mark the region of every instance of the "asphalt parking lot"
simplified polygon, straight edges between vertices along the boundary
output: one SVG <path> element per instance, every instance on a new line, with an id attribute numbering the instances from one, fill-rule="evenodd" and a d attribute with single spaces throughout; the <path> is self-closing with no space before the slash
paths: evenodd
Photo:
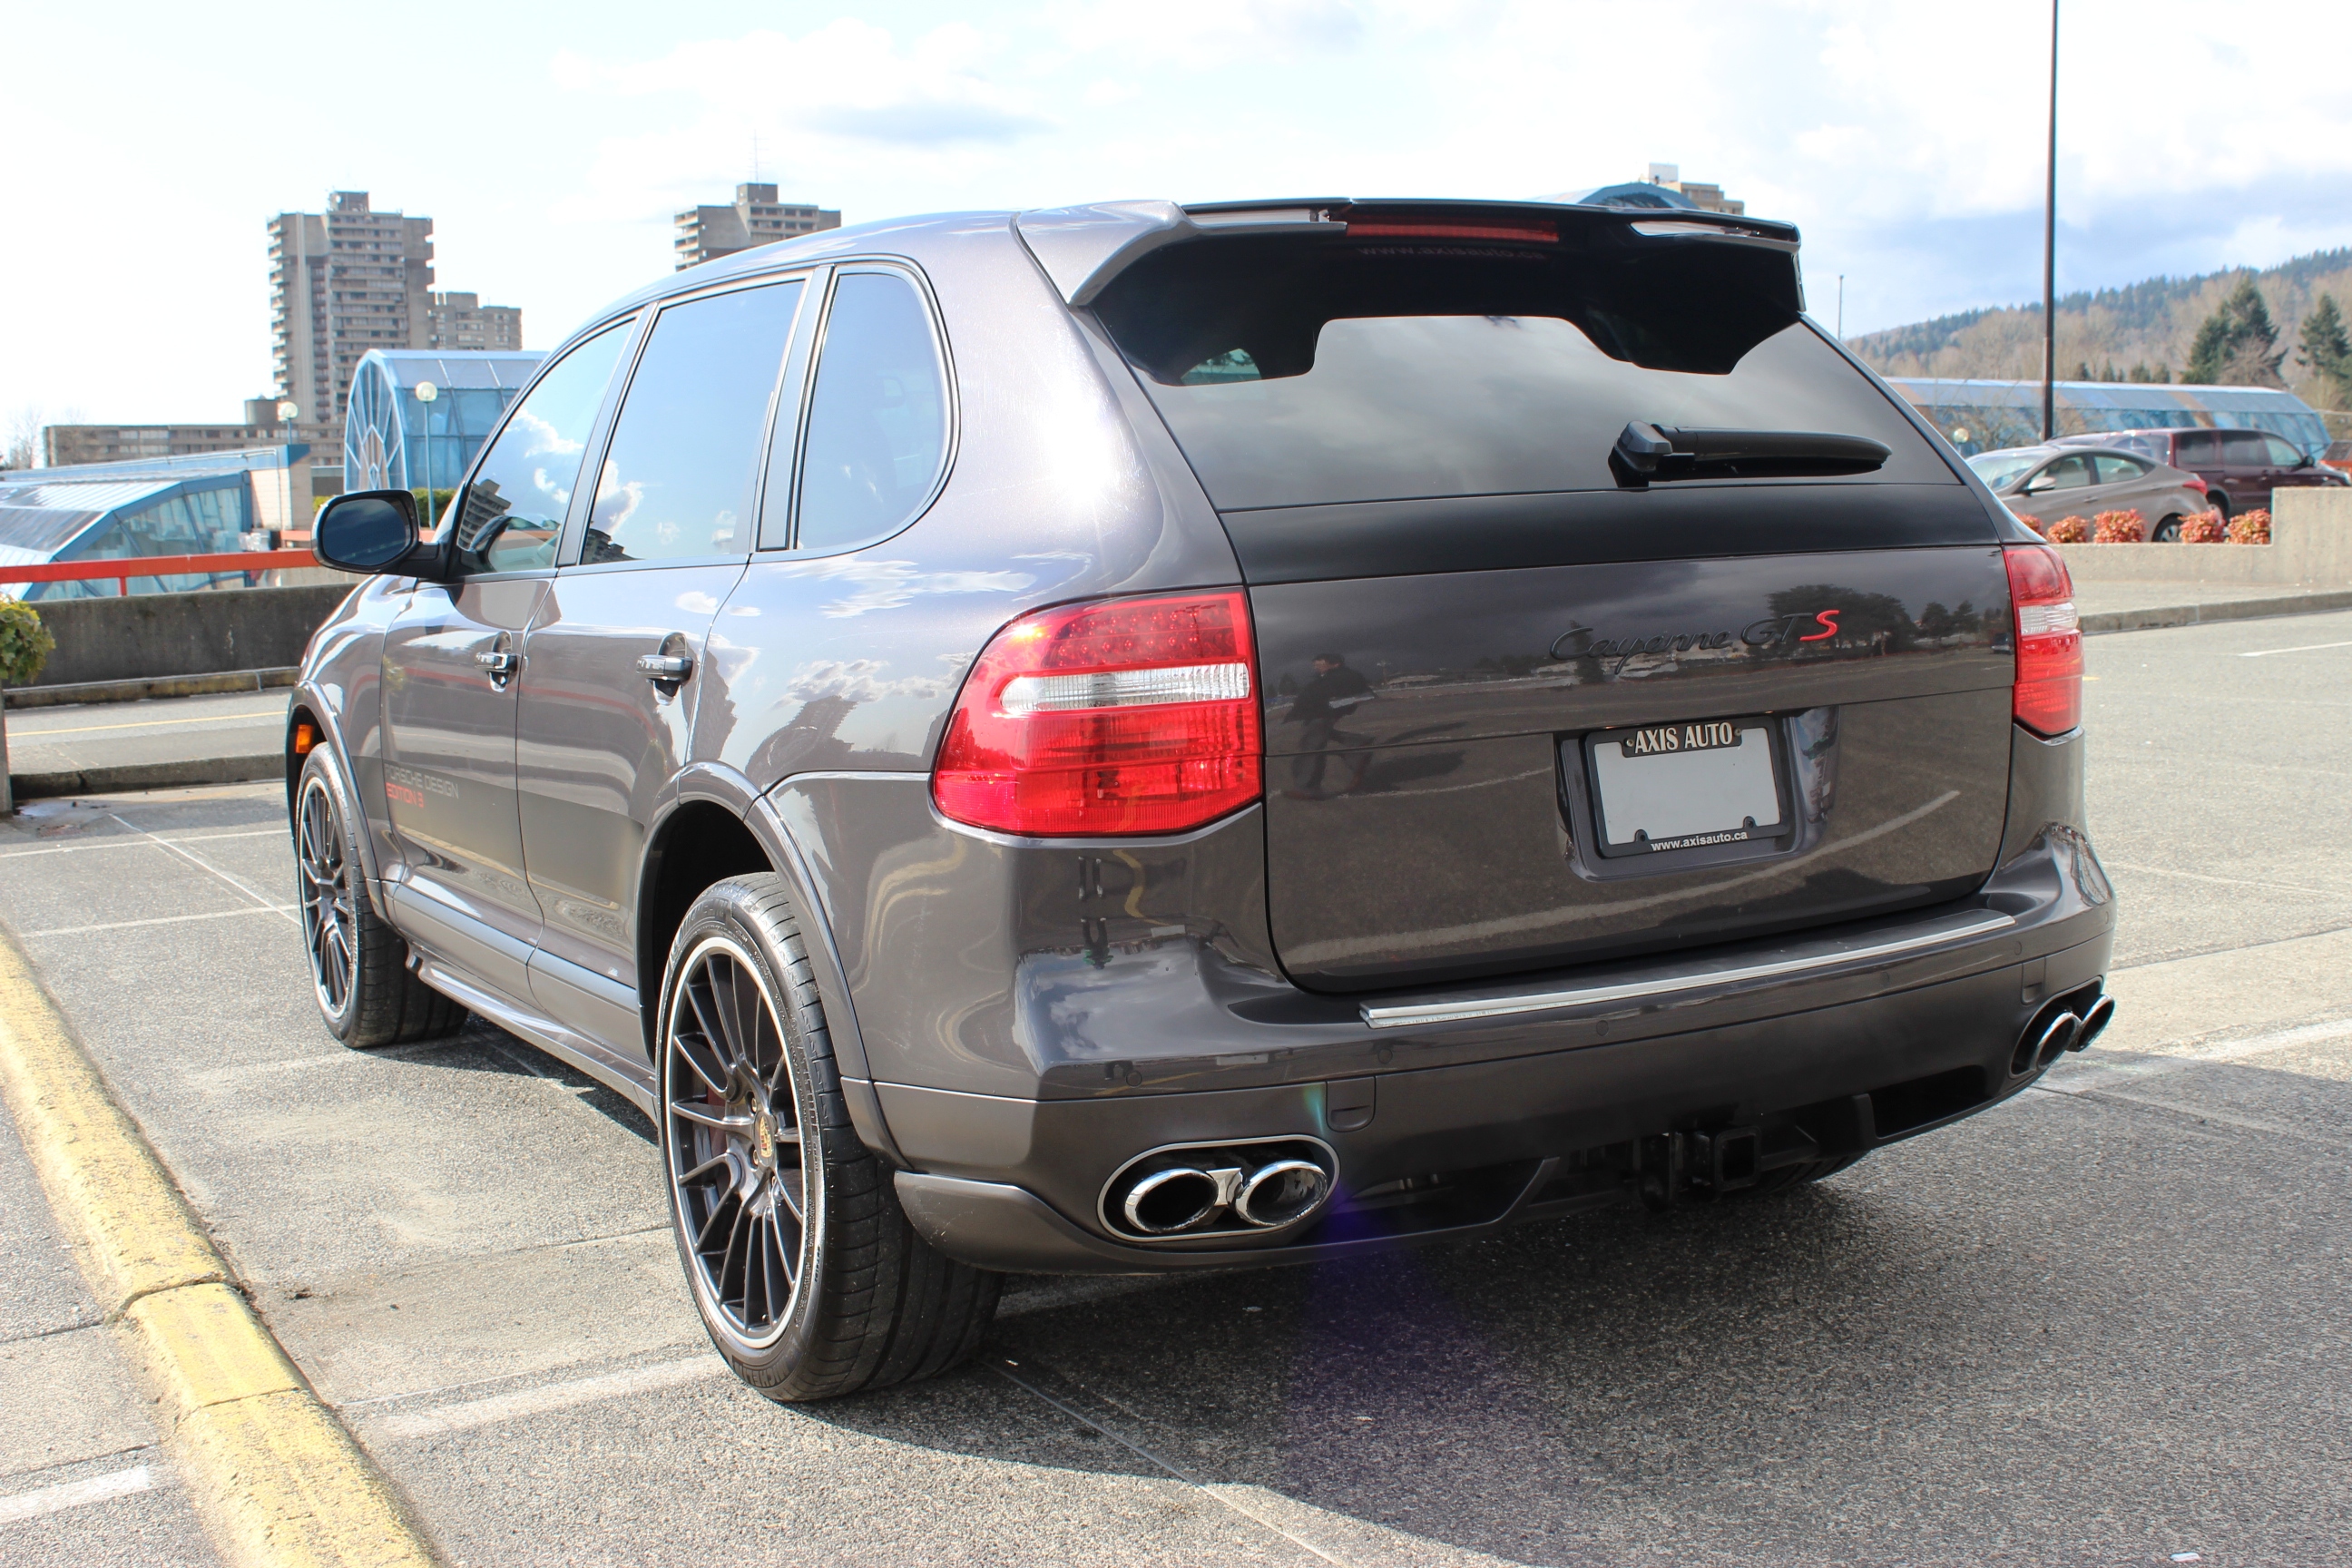
<path id="1" fill-rule="evenodd" d="M 2352 1562 L 2352 1331 L 2344 1310 L 2352 1183 L 2352 613 L 2106 636 L 2090 643 L 2093 831 L 2125 901 L 2109 1036 L 2033 1090 L 1960 1127 L 1888 1149 L 1821 1186 L 1770 1204 L 1610 1214 L 1524 1228 L 1495 1242 L 1326 1268 L 1163 1280 L 1017 1281 L 982 1359 L 939 1382 L 814 1407 L 781 1408 L 731 1383 L 700 1338 L 665 1226 L 649 1124 L 616 1096 L 484 1026 L 436 1047 L 347 1053 L 316 1022 L 295 930 L 282 789 L 253 785 L 37 804 L 0 829 L 0 912 L 303 1370 L 397 1484 L 451 1563 L 2136 1563 Z M 0 1140 L 0 1559 L 13 1563 L 213 1563 L 176 1477 L 67 1258 L 12 1133 Z"/>

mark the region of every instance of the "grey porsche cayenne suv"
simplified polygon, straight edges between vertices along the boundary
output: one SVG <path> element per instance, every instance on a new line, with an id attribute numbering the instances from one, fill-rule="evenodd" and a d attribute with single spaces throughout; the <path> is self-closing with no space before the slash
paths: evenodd
<path id="1" fill-rule="evenodd" d="M 1906 406 L 1803 316 L 1794 229 L 1743 217 L 1552 205 L 1332 200 L 1181 206 L 1157 201 L 923 218 L 830 231 L 688 268 L 602 311 L 548 358 L 437 521 L 402 490 L 342 496 L 318 521 L 319 558 L 367 577 L 312 641 L 289 711 L 286 759 L 312 978 L 328 1026 L 355 1047 L 440 1036 L 478 1016 L 616 1089 L 652 1118 L 687 1285 L 716 1345 L 747 1381 L 780 1399 L 814 1399 L 933 1373 L 972 1351 L 1007 1273 L 1131 1273 L 1320 1260 L 1620 1203 L 1737 1202 L 1809 1182 L 2011 1096 L 2105 1024 L 2115 902 L 2084 828 L 2081 646 L 2065 568 Z"/>

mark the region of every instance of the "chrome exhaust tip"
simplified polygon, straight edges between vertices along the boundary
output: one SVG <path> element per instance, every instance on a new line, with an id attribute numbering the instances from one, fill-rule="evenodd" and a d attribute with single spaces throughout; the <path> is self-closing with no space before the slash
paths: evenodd
<path id="1" fill-rule="evenodd" d="M 2086 1049 L 2111 1022 L 2116 1009 L 2112 996 L 2101 995 L 2084 1014 L 2079 1030 L 2069 1048 L 2078 1052 Z"/>
<path id="2" fill-rule="evenodd" d="M 1152 1172 L 1135 1183 L 1126 1193 L 1120 1210 L 1133 1230 L 1150 1236 L 1176 1236 L 1207 1225 L 1227 1207 L 1242 1173 L 1237 1170 L 1212 1171 L 1181 1164 Z"/>
<path id="3" fill-rule="evenodd" d="M 1119 1167 L 1100 1191 L 1097 1212 L 1106 1232 L 1129 1240 L 1160 1242 L 1252 1237 L 1301 1225 L 1327 1206 L 1337 1192 L 1338 1158 L 1328 1145 L 1309 1135 L 1278 1135 L 1158 1147 L 1139 1153 Z"/>
<path id="4" fill-rule="evenodd" d="M 2034 1066 L 2047 1068 L 2069 1049 L 2074 1047 L 2083 1030 L 2084 1021 L 2072 1011 L 2063 1013 L 2051 1022 L 2035 1043 Z"/>
<path id="5" fill-rule="evenodd" d="M 1329 1177 L 1320 1166 L 1307 1160 L 1292 1158 L 1274 1161 L 1256 1169 L 1246 1178 L 1234 1204 L 1234 1212 L 1245 1224 L 1268 1230 L 1295 1222 L 1319 1206 L 1329 1188 Z"/>

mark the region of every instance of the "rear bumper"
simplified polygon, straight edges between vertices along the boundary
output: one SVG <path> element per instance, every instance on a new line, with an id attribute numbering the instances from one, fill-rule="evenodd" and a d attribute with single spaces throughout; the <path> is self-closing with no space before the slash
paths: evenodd
<path id="1" fill-rule="evenodd" d="M 1025 1101 L 884 1083 L 874 1087 L 908 1169 L 896 1177 L 900 1202 L 920 1233 L 947 1254 L 984 1268 L 1029 1272 L 1118 1273 L 1311 1261 L 1376 1247 L 1474 1237 L 1507 1224 L 1622 1199 L 1627 1159 L 1660 1134 L 1748 1126 L 1814 1159 L 1858 1153 L 1972 1114 L 2023 1089 L 2035 1075 L 2011 1070 L 2019 1037 L 2051 999 L 2092 984 L 2106 972 L 2114 939 L 2113 897 L 2085 843 L 2060 828 L 1967 903 L 1850 932 L 1854 963 L 1821 963 L 1714 986 L 1555 1002 L 1519 1016 L 1415 1020 L 1394 1033 L 1393 1070 L 1236 1089 Z M 1286 1136 L 1320 1138 L 1338 1153 L 1340 1198 L 1297 1230 L 1239 1247 L 1229 1237 L 1139 1244 L 1117 1239 L 1099 1220 L 1101 1189 L 1127 1160 L 1165 1144 Z M 1358 1205 L 1354 1194 L 1435 1175 L 1426 1198 L 1379 1207 Z M 1906 951 L 1890 932 L 1939 929 L 1953 938 Z M 1757 950 L 1720 954 L 1726 973 L 1754 968 Z"/>

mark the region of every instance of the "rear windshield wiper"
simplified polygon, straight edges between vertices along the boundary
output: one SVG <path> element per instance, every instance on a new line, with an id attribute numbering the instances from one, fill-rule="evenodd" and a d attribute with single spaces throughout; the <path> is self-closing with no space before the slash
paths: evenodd
<path id="1" fill-rule="evenodd" d="M 1822 432 L 1668 427 L 1634 420 L 1619 435 L 1609 461 L 1620 486 L 1638 489 L 1653 482 L 1741 478 L 1834 476 L 1875 471 L 1889 458 L 1892 449 L 1876 439 Z"/>

